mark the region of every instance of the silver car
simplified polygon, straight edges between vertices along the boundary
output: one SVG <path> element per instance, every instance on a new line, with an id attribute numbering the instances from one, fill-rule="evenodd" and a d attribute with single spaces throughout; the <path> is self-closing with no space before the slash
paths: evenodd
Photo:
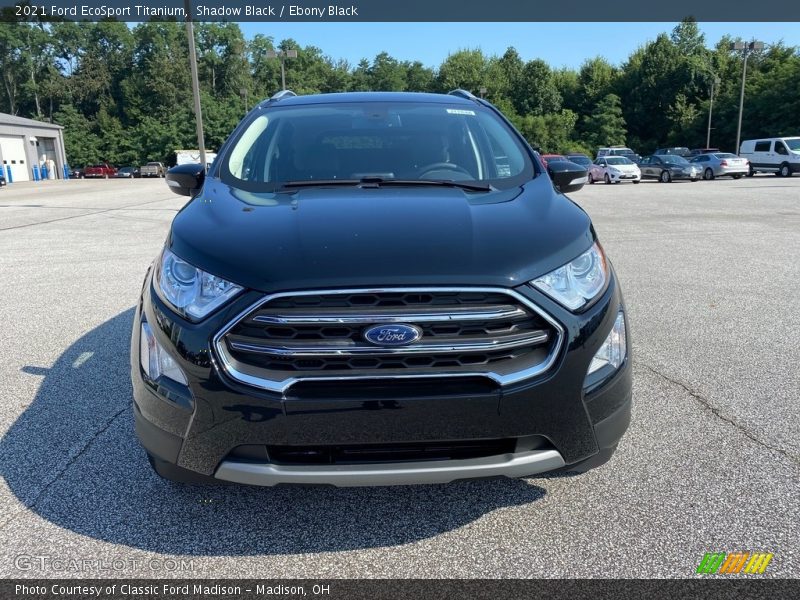
<path id="1" fill-rule="evenodd" d="M 673 180 L 684 179 L 695 181 L 699 178 L 701 172 L 699 168 L 682 157 L 675 155 L 653 155 L 643 158 L 639 164 L 642 178 L 650 178 L 657 179 L 663 183 L 671 183 Z"/>
<path id="2" fill-rule="evenodd" d="M 704 180 L 711 180 L 716 177 L 727 176 L 737 179 L 749 173 L 750 165 L 748 160 L 737 156 L 731 153 L 720 152 L 718 153 L 698 155 L 691 160 L 691 163 L 700 168 Z"/>

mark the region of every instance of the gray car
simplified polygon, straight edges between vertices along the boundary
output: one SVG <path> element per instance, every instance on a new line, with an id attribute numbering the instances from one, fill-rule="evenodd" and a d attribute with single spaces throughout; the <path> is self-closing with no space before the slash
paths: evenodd
<path id="1" fill-rule="evenodd" d="M 700 175 L 700 170 L 684 158 L 676 155 L 651 155 L 643 158 L 639 164 L 642 178 L 658 179 L 661 183 L 668 183 L 674 180 L 685 179 L 696 181 Z"/>
<path id="2" fill-rule="evenodd" d="M 699 155 L 693 158 L 690 162 L 699 168 L 704 180 L 711 180 L 716 177 L 727 176 L 738 179 L 747 174 L 748 174 L 750 166 L 748 160 L 737 156 L 731 153 L 719 152 L 719 153 Z"/>

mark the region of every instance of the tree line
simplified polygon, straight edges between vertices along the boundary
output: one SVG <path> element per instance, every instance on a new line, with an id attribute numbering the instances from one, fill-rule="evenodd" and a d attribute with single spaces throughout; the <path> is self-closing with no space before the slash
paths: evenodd
<path id="1" fill-rule="evenodd" d="M 600 56 L 586 60 L 578 69 L 554 69 L 540 59 L 524 60 L 512 46 L 501 56 L 488 56 L 478 49 L 462 49 L 451 54 L 435 69 L 416 61 L 399 61 L 385 52 L 354 65 L 326 54 L 319 48 L 259 34 L 247 40 L 236 23 L 197 23 L 195 29 L 206 145 L 216 150 L 249 108 L 281 88 L 280 62 L 266 57 L 269 50 L 297 50 L 297 58 L 285 60 L 287 87 L 300 94 L 346 91 L 413 91 L 446 92 L 458 87 L 480 93 L 499 107 L 531 143 L 549 152 L 583 151 L 593 156 L 598 146 L 625 144 L 644 154 L 664 145 L 705 147 L 709 103 L 714 85 L 712 146 L 734 151 L 743 55 L 729 49 L 734 39 L 726 36 L 709 48 L 696 23 L 688 19 L 635 50 L 619 67 Z M 0 23 L 0 112 L 63 124 L 68 160 L 75 166 L 106 160 L 116 165 L 141 164 L 150 160 L 169 162 L 175 149 L 196 147 L 188 58 L 188 44 L 184 24 L 170 21 L 143 22 L 132 28 L 121 22 L 105 21 L 94 23 Z M 742 137 L 800 134 L 800 51 L 779 41 L 749 55 Z"/>

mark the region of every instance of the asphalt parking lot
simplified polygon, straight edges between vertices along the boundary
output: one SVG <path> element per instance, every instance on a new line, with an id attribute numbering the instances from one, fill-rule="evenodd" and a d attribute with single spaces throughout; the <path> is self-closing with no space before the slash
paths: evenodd
<path id="1" fill-rule="evenodd" d="M 451 485 L 369 489 L 200 487 L 174 485 L 154 477 L 133 435 L 128 358 L 133 307 L 146 269 L 163 242 L 171 219 L 183 203 L 161 180 L 70 181 L 12 185 L 0 191 L 0 320 L 3 340 L 0 367 L 0 577 L 163 577 L 691 577 L 705 552 L 763 551 L 775 553 L 765 576 L 796 577 L 800 574 L 800 368 L 800 311 L 796 310 L 800 276 L 800 178 L 764 176 L 732 181 L 591 185 L 572 196 L 593 218 L 598 233 L 621 278 L 628 307 L 634 347 L 634 412 L 632 426 L 611 463 L 584 476 L 456 483 Z M 53 561 L 91 561 L 78 571 Z"/>

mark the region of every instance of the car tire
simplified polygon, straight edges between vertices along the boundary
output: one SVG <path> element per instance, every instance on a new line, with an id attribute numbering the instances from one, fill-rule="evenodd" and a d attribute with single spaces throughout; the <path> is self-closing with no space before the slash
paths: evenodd
<path id="1" fill-rule="evenodd" d="M 780 167 L 778 172 L 779 176 L 784 177 L 791 177 L 792 173 L 790 166 L 788 163 L 783 163 Z"/>
<path id="2" fill-rule="evenodd" d="M 592 174 L 590 172 L 588 175 L 588 183 L 590 184 L 594 184 L 595 182 Z"/>
<path id="3" fill-rule="evenodd" d="M 631 183 L 635 184 L 639 184 L 640 182 L 640 180 L 635 180 Z"/>
<path id="4" fill-rule="evenodd" d="M 749 168 L 748 174 L 747 172 L 747 177 L 753 177 L 755 173 L 751 165 Z"/>
<path id="5" fill-rule="evenodd" d="M 713 170 L 710 168 L 706 168 L 703 174 L 703 179 L 709 181 L 714 179 L 715 177 Z"/>
<path id="6" fill-rule="evenodd" d="M 604 176 L 604 180 L 605 184 L 610 184 L 611 182 L 609 175 L 606 173 Z"/>
<path id="7" fill-rule="evenodd" d="M 659 177 L 659 181 L 662 183 L 671 183 L 672 180 L 670 172 L 666 170 L 665 170 L 663 171 L 662 171 Z"/>
<path id="8" fill-rule="evenodd" d="M 731 176 L 733 177 L 733 179 L 737 180 L 741 178 L 742 176 L 742 174 L 735 174 Z"/>

